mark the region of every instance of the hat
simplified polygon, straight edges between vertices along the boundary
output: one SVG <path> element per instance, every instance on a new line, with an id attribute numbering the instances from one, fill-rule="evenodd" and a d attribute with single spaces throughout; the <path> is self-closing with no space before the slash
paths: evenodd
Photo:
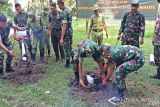
<path id="1" fill-rule="evenodd" d="M 98 5 L 96 4 L 93 6 L 93 10 L 98 10 Z"/>
<path id="2" fill-rule="evenodd" d="M 132 0 L 131 5 L 131 6 L 135 7 L 139 7 L 139 0 Z"/>
<path id="3" fill-rule="evenodd" d="M 54 2 L 53 1 L 50 5 L 50 7 L 56 7 L 56 3 Z"/>
<path id="4" fill-rule="evenodd" d="M 0 21 L 5 22 L 7 21 L 6 15 L 5 17 L 3 14 L 0 14 Z"/>
<path id="5" fill-rule="evenodd" d="M 66 1 L 65 0 L 57 0 L 57 3 L 61 3 Z"/>

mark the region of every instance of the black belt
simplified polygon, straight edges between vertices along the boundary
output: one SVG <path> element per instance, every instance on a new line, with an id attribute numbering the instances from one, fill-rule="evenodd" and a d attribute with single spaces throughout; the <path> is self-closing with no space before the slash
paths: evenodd
<path id="1" fill-rule="evenodd" d="M 57 31 L 61 31 L 61 29 L 52 29 L 52 31 L 57 32 Z"/>
<path id="2" fill-rule="evenodd" d="M 43 26 L 44 29 L 48 29 L 50 27 L 46 26 Z"/>
<path id="3" fill-rule="evenodd" d="M 103 31 L 103 29 L 99 30 L 97 29 L 93 29 L 94 32 L 99 32 Z"/>

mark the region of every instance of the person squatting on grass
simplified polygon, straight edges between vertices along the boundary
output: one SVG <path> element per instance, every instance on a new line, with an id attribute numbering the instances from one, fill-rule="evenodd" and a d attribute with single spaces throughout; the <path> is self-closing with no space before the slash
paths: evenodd
<path id="1" fill-rule="evenodd" d="M 125 81 L 127 74 L 131 73 L 132 72 L 136 71 L 144 65 L 145 59 L 143 54 L 140 49 L 134 46 L 128 45 L 123 45 L 121 46 L 106 46 L 106 47 L 102 55 L 103 55 L 103 58 L 107 59 L 107 61 L 104 65 L 103 71 L 107 71 L 110 64 L 114 64 L 116 65 L 116 69 L 114 70 L 111 70 L 107 72 L 107 75 L 103 81 L 102 84 L 105 85 L 107 84 L 106 80 L 108 80 L 112 75 L 115 70 L 116 80 L 115 83 L 118 91 L 117 92 L 116 96 L 110 99 L 111 102 L 114 103 L 118 103 L 124 99 L 124 93 L 126 89 Z"/>
<path id="2" fill-rule="evenodd" d="M 0 14 L 0 79 L 5 78 L 3 68 L 3 62 L 4 56 L 3 58 L 3 53 L 2 49 L 6 51 L 7 55 L 6 64 L 6 72 L 12 72 L 16 71 L 12 68 L 11 63 L 12 60 L 14 56 L 15 58 L 15 53 L 12 51 L 13 47 L 10 41 L 9 40 L 10 27 L 11 27 L 18 30 L 22 30 L 21 28 L 17 26 L 12 24 L 11 22 L 7 22 L 7 20 L 6 16 L 5 16 L 2 14 Z"/>

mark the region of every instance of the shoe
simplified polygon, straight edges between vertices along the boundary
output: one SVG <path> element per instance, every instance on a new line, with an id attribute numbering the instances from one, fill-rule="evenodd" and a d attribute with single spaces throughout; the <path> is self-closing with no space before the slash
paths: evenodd
<path id="1" fill-rule="evenodd" d="M 66 64 L 63 66 L 67 69 L 70 68 L 70 60 L 68 59 L 66 59 Z"/>
<path id="2" fill-rule="evenodd" d="M 57 62 L 61 59 L 58 58 L 56 58 L 56 62 Z"/>
<path id="3" fill-rule="evenodd" d="M 157 73 L 153 75 L 150 75 L 150 78 L 159 79 L 160 79 L 160 75 L 158 75 Z"/>
<path id="4" fill-rule="evenodd" d="M 0 74 L 0 79 L 5 79 L 7 77 L 3 74 Z"/>
<path id="5" fill-rule="evenodd" d="M 42 65 L 45 61 L 44 60 L 44 58 L 40 58 L 40 62 Z"/>
<path id="6" fill-rule="evenodd" d="M 36 65 L 36 60 L 32 60 L 32 64 L 35 65 Z"/>
<path id="7" fill-rule="evenodd" d="M 15 69 L 11 66 L 6 66 L 6 72 L 8 73 L 15 72 Z"/>

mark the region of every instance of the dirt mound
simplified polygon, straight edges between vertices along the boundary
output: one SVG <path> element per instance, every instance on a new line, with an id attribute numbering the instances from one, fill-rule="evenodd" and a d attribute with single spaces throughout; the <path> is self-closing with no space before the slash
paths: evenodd
<path id="1" fill-rule="evenodd" d="M 23 63 L 25 62 L 20 61 L 19 62 L 15 62 L 15 70 L 16 72 L 7 76 L 6 79 L 6 80 L 10 82 L 18 85 L 31 84 L 35 83 L 42 79 L 43 79 L 44 75 L 47 71 L 46 70 L 47 67 L 43 64 L 38 64 L 34 66 L 32 65 L 30 61 Z"/>
<path id="2" fill-rule="evenodd" d="M 97 105 L 95 104 L 98 104 L 99 102 L 99 104 L 109 106 L 108 104 L 106 105 L 106 104 L 108 101 L 108 99 L 112 98 L 114 95 L 115 97 L 116 91 L 117 93 L 115 85 L 114 86 L 111 80 L 110 82 L 108 82 L 106 86 L 103 86 L 99 85 L 98 87 L 98 91 L 86 90 L 79 86 L 73 87 L 75 86 L 71 86 L 71 91 L 70 93 L 73 97 L 75 99 L 78 97 L 82 98 L 82 100 L 83 100 L 89 105 L 87 106 L 91 106 L 93 107 Z"/>

